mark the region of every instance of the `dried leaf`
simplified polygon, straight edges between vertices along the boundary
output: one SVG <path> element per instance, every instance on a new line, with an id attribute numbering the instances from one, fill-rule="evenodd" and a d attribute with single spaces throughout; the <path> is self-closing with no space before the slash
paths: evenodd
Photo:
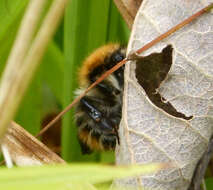
<path id="1" fill-rule="evenodd" d="M 138 82 L 135 72 L 136 65 L 133 61 L 126 65 L 123 111 L 123 116 L 120 127 L 120 145 L 116 151 L 116 159 L 117 164 L 164 162 L 172 162 L 175 166 L 173 168 L 162 170 L 156 174 L 135 178 L 118 181 L 115 183 L 127 186 L 142 186 L 146 189 L 177 190 L 186 190 L 190 183 L 195 168 L 199 160 L 207 147 L 209 140 L 212 135 L 213 117 L 212 119 L 213 107 L 212 101 L 213 89 L 213 26 L 213 14 L 209 13 L 202 16 L 192 23 L 143 53 L 142 56 L 147 56 L 153 53 L 161 53 L 166 46 L 171 45 L 173 49 L 172 56 L 172 64 L 167 76 L 158 89 L 156 89 L 165 102 L 169 102 L 175 109 L 179 113 L 186 115 L 185 119 L 172 115 L 161 108 L 156 106 L 148 97 L 145 91 Z M 128 48 L 128 52 L 136 50 L 199 10 L 212 1 L 208 0 L 204 1 L 198 0 L 191 1 L 185 0 L 169 1 L 161 0 L 157 1 L 153 0 L 144 0 L 137 14 Z M 192 116 L 192 118 L 186 118 Z"/>
<path id="2" fill-rule="evenodd" d="M 114 0 L 114 2 L 119 10 L 122 16 L 130 29 L 131 27 L 132 29 L 132 25 L 134 21 L 134 19 L 139 8 L 141 3 L 144 0 Z"/>
<path id="3" fill-rule="evenodd" d="M 49 149 L 43 144 L 38 140 L 15 122 L 12 122 L 10 128 L 9 126 L 8 131 L 5 136 L 4 139 L 3 143 L 7 148 L 13 161 L 19 166 L 39 165 L 46 164 L 61 163 L 65 163 L 65 161 L 63 160 L 56 154 Z"/>

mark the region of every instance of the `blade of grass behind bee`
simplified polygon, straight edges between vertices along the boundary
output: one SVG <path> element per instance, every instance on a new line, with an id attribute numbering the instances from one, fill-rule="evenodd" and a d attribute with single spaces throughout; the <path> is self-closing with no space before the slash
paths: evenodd
<path id="1" fill-rule="evenodd" d="M 100 1 L 98 0 L 94 0 L 93 3 L 90 3 L 90 9 L 89 20 L 88 37 L 87 52 L 89 53 L 93 51 L 95 49 L 106 43 L 107 43 L 108 29 L 109 19 L 109 15 L 111 7 L 110 4 L 111 4 L 111 0 L 104 0 Z"/>
<path id="2" fill-rule="evenodd" d="M 85 36 L 82 34 L 87 32 L 87 26 L 86 22 L 82 27 L 82 22 L 87 16 L 88 12 L 87 8 L 88 6 L 88 2 L 84 2 L 81 0 L 76 1 L 70 1 L 65 12 L 64 25 L 64 55 L 65 59 L 64 66 L 64 72 L 63 95 L 63 108 L 72 100 L 74 96 L 73 92 L 76 87 L 76 73 L 77 67 L 80 63 L 78 59 L 80 54 L 82 53 L 81 47 L 79 48 L 78 44 L 80 44 L 81 40 L 86 40 Z M 62 127 L 62 157 L 67 161 L 78 161 L 82 158 L 79 145 L 77 141 L 77 132 L 76 127 L 74 123 L 73 118 L 74 110 L 70 110 L 63 118 Z"/>
<path id="3" fill-rule="evenodd" d="M 71 1 L 66 11 L 65 17 L 64 36 L 65 65 L 64 72 L 65 76 L 64 81 L 64 94 L 63 92 L 64 100 L 64 107 L 68 105 L 74 98 L 73 92 L 76 87 L 76 78 L 77 78 L 76 74 L 77 68 L 81 63 L 82 61 L 91 51 L 105 43 L 107 38 L 107 32 L 108 14 L 110 6 L 110 1 L 106 0 L 101 1 L 97 0 L 89 1 L 80 0 L 76 1 Z M 87 156 L 82 156 L 79 145 L 77 141 L 77 132 L 76 127 L 74 121 L 74 111 L 72 110 L 67 114 L 66 114 L 63 120 L 62 141 L 62 155 L 65 160 L 74 161 L 81 161 L 85 160 L 90 161 L 99 161 L 99 155 L 98 153 Z"/>
<path id="4" fill-rule="evenodd" d="M 109 16 L 108 32 L 107 41 L 111 41 L 118 42 L 122 44 L 127 45 L 130 33 L 130 31 L 127 26 L 114 3 L 114 1 L 111 1 Z"/>

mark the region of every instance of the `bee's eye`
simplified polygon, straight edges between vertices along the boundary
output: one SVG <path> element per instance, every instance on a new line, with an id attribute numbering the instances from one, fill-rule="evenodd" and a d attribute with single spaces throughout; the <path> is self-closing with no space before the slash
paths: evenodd
<path id="1" fill-rule="evenodd" d="M 116 63 L 119 62 L 124 59 L 124 55 L 121 54 L 121 53 L 117 53 L 112 56 L 112 61 Z"/>

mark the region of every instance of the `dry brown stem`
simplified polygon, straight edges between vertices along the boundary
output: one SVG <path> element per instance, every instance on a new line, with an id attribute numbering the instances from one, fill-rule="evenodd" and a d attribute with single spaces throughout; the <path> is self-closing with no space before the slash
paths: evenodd
<path id="1" fill-rule="evenodd" d="M 65 163 L 65 161 L 58 156 L 58 155 L 53 152 L 42 143 L 24 129 L 21 126 L 14 122 L 11 122 L 10 126 L 7 133 L 6 134 L 3 141 L 3 145 L 6 146 L 9 152 L 12 159 L 15 163 L 15 164 L 19 166 L 36 165 L 46 164 L 61 163 Z"/>

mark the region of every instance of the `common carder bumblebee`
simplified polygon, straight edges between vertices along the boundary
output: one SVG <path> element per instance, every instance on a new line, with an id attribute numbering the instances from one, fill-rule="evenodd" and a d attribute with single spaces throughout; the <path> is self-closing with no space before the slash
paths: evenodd
<path id="1" fill-rule="evenodd" d="M 122 101 L 123 90 L 124 76 L 124 66 L 123 66 L 110 75 L 101 82 L 95 87 L 88 92 L 87 95 L 82 98 L 76 106 L 75 112 L 75 116 L 76 124 L 78 128 L 78 137 L 81 147 L 83 154 L 90 153 L 94 150 L 115 150 L 116 142 L 120 143 L 119 142 L 118 132 L 117 132 L 121 117 Z M 77 96 L 81 94 L 97 79 L 105 72 L 111 68 L 123 59 L 125 58 L 126 48 L 118 44 L 109 44 L 104 46 L 103 46 L 96 50 L 84 61 L 82 66 L 79 70 L 78 76 L 79 80 L 79 88 L 74 92 Z"/>

